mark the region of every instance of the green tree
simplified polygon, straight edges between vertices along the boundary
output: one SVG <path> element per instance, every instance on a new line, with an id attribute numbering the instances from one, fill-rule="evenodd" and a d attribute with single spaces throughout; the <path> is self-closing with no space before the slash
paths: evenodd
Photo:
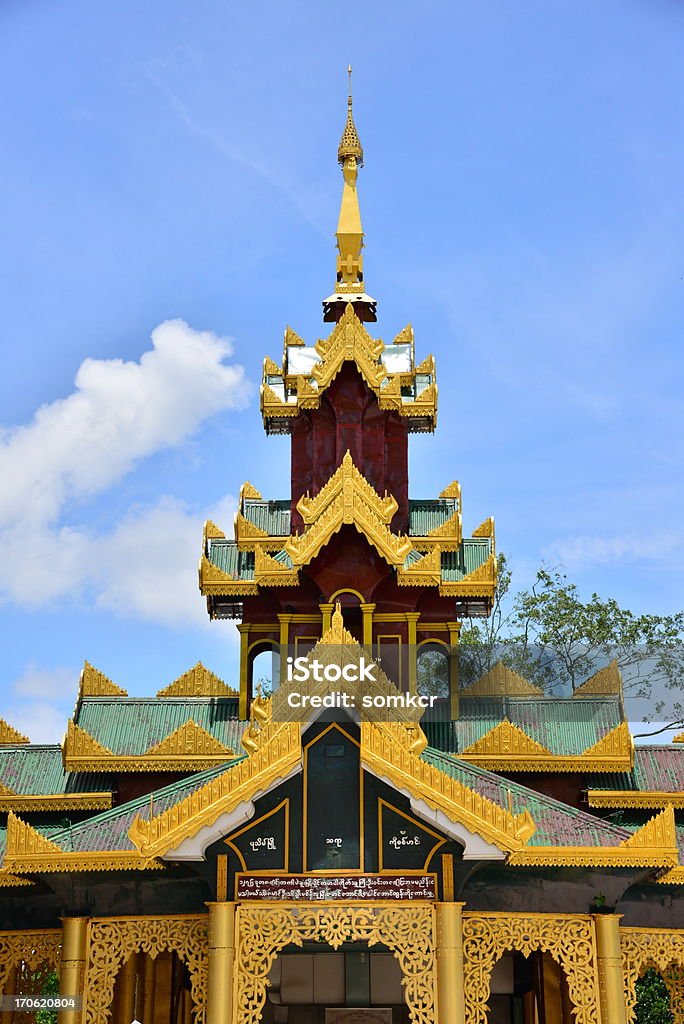
<path id="1" fill-rule="evenodd" d="M 635 1015 L 636 1024 L 673 1024 L 673 1017 L 670 1010 L 670 1002 L 668 992 L 662 977 L 656 970 L 650 969 L 637 981 L 636 988 L 637 999 Z"/>

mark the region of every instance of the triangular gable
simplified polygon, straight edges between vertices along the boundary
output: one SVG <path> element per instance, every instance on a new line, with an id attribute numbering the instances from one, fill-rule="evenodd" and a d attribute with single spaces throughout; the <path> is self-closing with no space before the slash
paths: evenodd
<path id="1" fill-rule="evenodd" d="M 26 744 L 30 743 L 29 738 L 21 733 L 3 719 L 0 719 L 0 745 L 9 745 Z"/>
<path id="2" fill-rule="evenodd" d="M 127 691 L 116 684 L 107 676 L 87 661 L 85 661 L 81 674 L 79 684 L 79 698 L 88 697 L 107 697 L 116 696 L 127 697 Z"/>
<path id="3" fill-rule="evenodd" d="M 226 747 L 212 735 L 190 719 L 165 738 L 152 746 L 145 752 L 144 757 L 190 756 L 194 757 L 217 756 L 234 756 L 234 751 Z"/>
<path id="4" fill-rule="evenodd" d="M 573 697 L 581 698 L 593 696 L 610 695 L 622 695 L 622 677 L 617 660 L 615 658 L 610 664 L 600 669 L 578 687 L 573 693 Z"/>
<path id="5" fill-rule="evenodd" d="M 237 696 L 237 691 L 233 690 L 214 673 L 205 667 L 202 662 L 198 662 L 196 665 L 181 675 L 171 683 L 157 692 L 156 696 L 161 698 L 170 697 L 222 697 Z"/>
<path id="6" fill-rule="evenodd" d="M 461 696 L 465 697 L 500 696 L 533 697 L 543 697 L 543 691 L 518 674 L 503 662 L 499 661 L 483 676 L 473 684 L 462 691 Z"/>
<path id="7" fill-rule="evenodd" d="M 521 729 L 505 717 L 504 720 L 492 728 L 478 740 L 466 748 L 462 753 L 463 758 L 476 760 L 481 757 L 486 759 L 502 757 L 508 760 L 519 758 L 523 760 L 532 757 L 553 757 L 552 752 L 535 740 L 530 737 Z"/>

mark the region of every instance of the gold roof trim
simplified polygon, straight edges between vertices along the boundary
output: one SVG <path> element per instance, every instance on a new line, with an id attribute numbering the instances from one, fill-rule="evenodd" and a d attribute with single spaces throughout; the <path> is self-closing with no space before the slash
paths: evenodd
<path id="1" fill-rule="evenodd" d="M 674 811 L 671 806 L 664 809 L 653 817 L 621 845 L 625 848 L 636 849 L 667 848 L 677 850 L 677 844 Z"/>
<path id="2" fill-rule="evenodd" d="M 297 509 L 300 513 L 305 524 L 309 525 L 315 522 L 337 496 L 342 495 L 347 505 L 352 505 L 357 495 L 369 504 L 383 523 L 389 524 L 398 508 L 397 500 L 386 492 L 383 499 L 354 464 L 350 451 L 347 450 L 340 465 L 313 499 L 307 494 L 301 497 L 297 504 Z"/>
<path id="3" fill-rule="evenodd" d="M 411 537 L 413 545 L 418 551 L 438 545 L 442 551 L 454 551 L 458 549 L 462 541 L 462 521 L 461 514 L 457 509 L 444 523 L 431 530 L 427 535 Z"/>
<path id="4" fill-rule="evenodd" d="M 75 759 L 110 758 L 114 756 L 112 751 L 97 741 L 92 736 L 70 719 L 67 724 L 67 732 L 64 749 L 65 768 L 73 771 L 68 762 Z"/>
<path id="5" fill-rule="evenodd" d="M 239 500 L 240 506 L 246 500 L 262 500 L 262 494 L 248 481 L 243 483 L 240 489 L 239 496 Z"/>
<path id="6" fill-rule="evenodd" d="M 504 718 L 502 722 L 493 727 L 478 740 L 463 750 L 460 755 L 466 760 L 476 762 L 480 756 L 490 757 L 519 758 L 526 760 L 532 757 L 542 757 L 546 758 L 554 756 L 550 750 L 529 736 L 515 724 Z"/>
<path id="7" fill-rule="evenodd" d="M 633 762 L 633 746 L 627 722 L 621 723 L 595 744 L 579 755 L 557 755 L 538 744 L 540 750 L 536 754 L 531 744 L 537 743 L 523 731 L 505 719 L 459 755 L 463 759 L 484 768 L 496 771 L 558 772 L 614 772 L 631 770 Z M 505 724 L 510 728 L 499 733 L 502 739 L 515 735 L 511 730 L 516 730 L 520 738 L 520 750 L 496 752 L 498 733 Z M 522 737 L 526 739 L 528 748 L 525 753 Z M 480 746 L 479 752 L 474 754 L 474 748 Z M 491 745 L 491 752 L 485 749 Z"/>
<path id="8" fill-rule="evenodd" d="M 36 884 L 33 880 L 25 878 L 9 873 L 4 870 L 0 869 L 0 887 L 11 887 L 30 886 Z"/>
<path id="9" fill-rule="evenodd" d="M 0 791 L 0 811 L 25 811 L 30 812 L 68 810 L 106 810 L 112 808 L 112 792 L 70 793 L 44 794 L 11 794 Z"/>
<path id="10" fill-rule="evenodd" d="M 116 684 L 108 677 L 86 660 L 79 679 L 79 697 L 128 697 L 127 691 Z"/>
<path id="11" fill-rule="evenodd" d="M 201 556 L 199 570 L 199 589 L 203 595 L 231 596 L 254 595 L 258 593 L 256 581 L 250 580 L 238 580 L 221 570 L 210 562 L 206 555 Z"/>
<path id="12" fill-rule="evenodd" d="M 30 743 L 29 738 L 20 732 L 0 717 L 0 745 L 17 745 Z"/>
<path id="13" fill-rule="evenodd" d="M 440 594 L 444 596 L 483 597 L 494 597 L 497 581 L 497 563 L 495 555 L 491 554 L 484 563 L 458 581 L 442 581 L 440 585 Z"/>
<path id="14" fill-rule="evenodd" d="M 623 761 L 628 758 L 630 770 L 633 764 L 634 754 L 634 745 L 627 722 L 623 721 L 590 747 L 583 751 L 583 756 L 602 759 L 613 758 Z"/>
<path id="15" fill-rule="evenodd" d="M 474 531 L 473 529 L 472 537 L 477 538 L 488 538 L 493 539 L 495 534 L 494 525 L 494 517 L 489 515 Z"/>
<path id="16" fill-rule="evenodd" d="M 297 586 L 299 582 L 299 573 L 297 569 L 277 560 L 258 546 L 255 550 L 255 580 L 258 585 L 266 587 Z"/>
<path id="17" fill-rule="evenodd" d="M 164 688 L 159 690 L 156 695 L 160 698 L 169 697 L 229 697 L 237 695 L 237 691 L 230 687 L 214 673 L 205 667 L 202 662 L 198 660 L 197 664 L 182 674 Z"/>
<path id="18" fill-rule="evenodd" d="M 441 546 L 434 546 L 431 551 L 423 555 L 423 557 L 406 567 L 399 567 L 397 571 L 397 582 L 399 586 L 438 586 L 441 580 Z"/>
<path id="19" fill-rule="evenodd" d="M 461 696 L 503 696 L 526 697 L 543 697 L 543 691 L 518 674 L 503 662 L 499 660 L 489 671 L 472 685 L 461 691 Z"/>
<path id="20" fill-rule="evenodd" d="M 129 830 L 129 837 L 143 857 L 162 856 L 201 828 L 212 824 L 223 814 L 228 813 L 242 802 L 252 800 L 256 795 L 290 773 L 301 761 L 302 752 L 300 726 L 296 723 L 269 722 L 261 730 L 252 721 L 258 745 L 249 756 L 207 783 L 172 807 L 148 820 L 136 816 Z"/>
<path id="21" fill-rule="evenodd" d="M 672 740 L 673 743 L 684 743 L 684 732 L 683 732 L 674 736 Z"/>
<path id="22" fill-rule="evenodd" d="M 600 669 L 584 682 L 574 691 L 573 696 L 580 698 L 599 695 L 622 695 L 622 678 L 617 659 L 613 659 L 609 664 Z"/>
<path id="23" fill-rule="evenodd" d="M 151 758 L 174 756 L 193 757 L 235 756 L 234 751 L 224 745 L 215 737 L 191 719 L 189 719 L 161 741 L 151 746 L 142 757 Z"/>
<path id="24" fill-rule="evenodd" d="M 0 781 L 0 801 L 4 797 L 12 797 L 16 796 L 15 792 L 6 786 Z"/>
<path id="25" fill-rule="evenodd" d="M 204 545 L 206 548 L 206 542 L 211 539 L 225 539 L 225 533 L 211 520 L 206 520 L 204 525 L 203 536 Z"/>
<path id="26" fill-rule="evenodd" d="M 454 480 L 440 492 L 439 497 L 442 498 L 451 498 L 457 500 L 460 508 L 461 502 L 461 488 L 460 483 L 456 480 Z"/>
<path id="27" fill-rule="evenodd" d="M 260 548 L 266 551 L 273 551 L 282 550 L 290 534 L 278 536 L 270 534 L 250 521 L 242 512 L 237 512 L 235 519 L 235 540 L 240 551 L 251 551 Z"/>
<path id="28" fill-rule="evenodd" d="M 684 792 L 615 790 L 603 790 L 589 789 L 587 793 L 589 806 L 596 808 L 622 808 L 655 809 L 671 806 L 676 809 L 684 809 Z"/>
<path id="29" fill-rule="evenodd" d="M 284 348 L 293 346 L 296 347 L 306 347 L 306 342 L 293 329 L 287 326 L 284 333 Z"/>
<path id="30" fill-rule="evenodd" d="M 528 811 L 515 815 L 432 766 L 406 748 L 405 741 L 406 727 L 396 723 L 380 724 L 361 722 L 361 761 L 382 778 L 422 799 L 431 807 L 442 811 L 451 820 L 460 823 L 500 849 L 509 852 L 522 849 L 536 829 L 534 822 Z"/>

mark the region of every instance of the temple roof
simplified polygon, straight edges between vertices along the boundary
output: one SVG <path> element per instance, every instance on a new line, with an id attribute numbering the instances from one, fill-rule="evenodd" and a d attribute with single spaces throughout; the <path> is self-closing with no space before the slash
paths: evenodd
<path id="1" fill-rule="evenodd" d="M 603 775 L 590 775 L 587 780 L 589 804 L 595 807 L 633 807 L 656 808 L 671 803 L 677 807 L 684 807 L 684 749 L 675 746 L 661 745 L 645 746 L 635 746 L 633 769 L 629 772 L 614 773 Z"/>
<path id="2" fill-rule="evenodd" d="M 111 782 L 105 774 L 67 772 L 63 766 L 61 746 L 57 745 L 23 745 L 0 748 L 0 809 L 54 810 L 75 808 L 86 809 L 101 809 L 111 805 Z"/>

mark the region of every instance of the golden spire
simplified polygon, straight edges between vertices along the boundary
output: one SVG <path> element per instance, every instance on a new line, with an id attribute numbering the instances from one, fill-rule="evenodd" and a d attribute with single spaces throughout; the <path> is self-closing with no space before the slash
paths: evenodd
<path id="1" fill-rule="evenodd" d="M 363 151 L 356 127 L 353 119 L 352 102 L 352 68 L 350 64 L 348 68 L 349 84 L 347 121 L 342 135 L 338 149 L 338 162 L 344 166 L 346 156 L 355 156 L 358 166 L 363 166 Z"/>

